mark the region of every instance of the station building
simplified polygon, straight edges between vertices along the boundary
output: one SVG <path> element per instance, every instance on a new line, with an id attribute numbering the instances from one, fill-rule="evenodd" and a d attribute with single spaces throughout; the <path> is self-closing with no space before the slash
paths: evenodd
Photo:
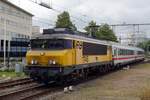
<path id="1" fill-rule="evenodd" d="M 28 51 L 28 46 L 31 34 L 32 34 L 32 14 L 19 7 L 15 5 L 9 1 L 5 0 L 0 0 L 0 60 L 2 61 L 13 58 L 16 59 L 20 58 L 25 57 L 26 53 L 27 49 Z M 4 54 L 5 56 L 6 59 L 4 59 Z M 5 41 L 7 42 L 4 42 Z M 5 52 L 7 53 L 4 53 Z"/>

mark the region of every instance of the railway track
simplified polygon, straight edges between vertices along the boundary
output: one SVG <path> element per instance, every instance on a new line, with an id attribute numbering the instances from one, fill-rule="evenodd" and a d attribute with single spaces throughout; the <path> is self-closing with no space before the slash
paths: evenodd
<path id="1" fill-rule="evenodd" d="M 49 94 L 57 92 L 63 90 L 63 88 L 57 87 L 53 88 L 55 87 L 51 87 L 51 88 L 42 89 L 38 90 L 35 90 L 37 91 L 29 95 L 27 95 L 19 99 L 20 100 L 36 100 L 45 95 L 49 95 Z"/>
<path id="2" fill-rule="evenodd" d="M 5 82 L 0 83 L 0 90 L 3 89 L 15 86 L 19 85 L 28 84 L 32 82 L 33 82 L 33 80 L 29 78 L 22 78 L 24 79 L 19 79 Z"/>
<path id="3" fill-rule="evenodd" d="M 25 87 L 22 87 L 18 89 L 18 88 L 12 91 L 7 91 L 8 92 L 0 93 L 0 100 L 16 100 L 16 99 L 19 100 L 19 98 L 17 98 L 19 96 L 19 97 L 22 97 L 22 95 L 24 95 L 25 92 L 28 92 L 37 89 L 37 88 L 41 88 L 43 85 L 40 84 L 36 84 L 36 85 L 29 85 Z M 21 94 L 22 94 L 22 95 Z"/>
<path id="4" fill-rule="evenodd" d="M 30 84 L 32 85 L 28 85 L 24 87 L 20 87 L 20 89 L 17 89 L 16 87 L 16 89 L 12 91 L 8 91 L 3 93 L 0 93 L 0 100 L 17 100 L 15 99 L 20 100 L 30 100 L 34 98 L 36 98 L 43 95 L 53 92 L 57 91 L 61 89 L 64 89 L 59 87 L 53 86 L 54 87 L 50 86 L 52 87 L 45 86 L 44 84 Z"/>
<path id="5" fill-rule="evenodd" d="M 11 91 L 7 90 L 9 91 L 1 92 L 0 90 L 0 100 L 37 100 L 41 97 L 48 94 L 48 95 L 50 94 L 51 96 L 51 93 L 59 92 L 63 90 L 63 87 L 57 86 L 50 86 L 48 87 L 42 84 L 38 84 L 34 82 L 32 84 L 32 80 L 29 78 L 25 78 L 25 79 L 10 81 L 11 82 L 7 82 L 4 84 L 5 83 L 0 83 L 0 89 L 3 88 L 13 86 L 20 85 L 20 88 L 19 89 L 17 88 Z M 90 81 L 100 76 L 98 75 L 99 76 L 95 75 L 93 76 L 92 76 L 86 80 L 81 81 L 76 84 L 73 85 L 75 86 L 81 83 L 86 83 L 84 82 Z M 25 86 L 22 85 L 25 84 Z"/>

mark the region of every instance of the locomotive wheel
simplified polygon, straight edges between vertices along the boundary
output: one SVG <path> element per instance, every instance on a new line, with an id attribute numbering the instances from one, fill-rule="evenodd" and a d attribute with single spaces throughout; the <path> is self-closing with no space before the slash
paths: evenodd
<path id="1" fill-rule="evenodd" d="M 85 74 L 83 76 L 86 81 L 88 77 L 88 69 L 85 69 L 83 74 Z"/>
<path id="2" fill-rule="evenodd" d="M 103 66 L 100 66 L 99 69 L 100 74 L 104 73 L 103 72 Z"/>

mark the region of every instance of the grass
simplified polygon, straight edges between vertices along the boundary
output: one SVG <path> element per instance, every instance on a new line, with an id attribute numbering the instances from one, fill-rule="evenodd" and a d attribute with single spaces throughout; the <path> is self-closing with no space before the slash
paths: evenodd
<path id="1" fill-rule="evenodd" d="M 25 77 L 25 75 L 22 71 L 22 73 L 17 73 L 13 70 L 7 70 L 3 71 L 0 71 L 0 78 L 11 77 L 11 78 L 20 77 Z"/>

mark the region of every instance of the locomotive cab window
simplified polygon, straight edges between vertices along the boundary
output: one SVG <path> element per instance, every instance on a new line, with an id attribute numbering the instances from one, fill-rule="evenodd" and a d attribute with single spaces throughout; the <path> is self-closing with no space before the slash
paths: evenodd
<path id="1" fill-rule="evenodd" d="M 46 49 L 50 50 L 53 49 L 51 50 L 56 49 L 67 49 L 72 48 L 72 40 L 60 39 L 35 39 L 31 40 L 31 49 Z"/>

